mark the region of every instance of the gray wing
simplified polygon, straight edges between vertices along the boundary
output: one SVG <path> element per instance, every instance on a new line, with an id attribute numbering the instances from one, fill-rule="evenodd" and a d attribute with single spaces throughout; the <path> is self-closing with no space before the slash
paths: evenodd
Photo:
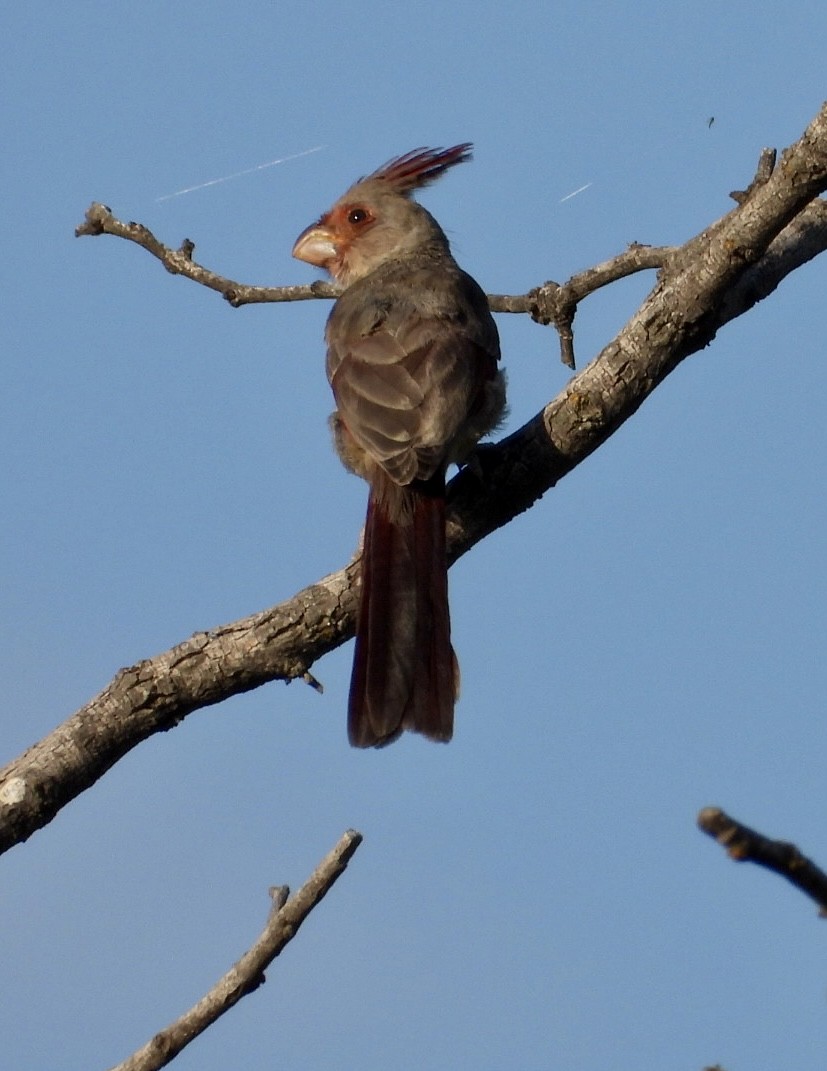
<path id="1" fill-rule="evenodd" d="M 482 400 L 486 385 L 495 376 L 499 349 L 497 333 L 483 293 L 470 277 L 455 269 L 439 292 L 427 287 L 390 285 L 377 291 L 375 279 L 369 287 L 352 286 L 339 300 L 329 320 L 327 369 L 340 418 L 352 439 L 398 486 L 427 479 L 454 459 L 453 449 Z"/>

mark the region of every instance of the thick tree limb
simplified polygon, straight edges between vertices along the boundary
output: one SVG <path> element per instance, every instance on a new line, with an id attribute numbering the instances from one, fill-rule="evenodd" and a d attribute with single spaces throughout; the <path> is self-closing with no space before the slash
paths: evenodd
<path id="1" fill-rule="evenodd" d="M 763 155 L 759 175 L 736 208 L 681 247 L 656 253 L 663 261 L 655 287 L 618 336 L 535 417 L 511 436 L 479 454 L 484 479 L 468 468 L 449 484 L 449 555 L 453 562 L 487 535 L 525 510 L 610 437 L 684 358 L 708 345 L 719 328 L 771 293 L 788 274 L 827 248 L 827 203 L 816 199 L 827 187 L 827 105 L 783 157 L 778 168 L 767 176 Z M 104 774 L 123 754 L 154 733 L 171 728 L 194 710 L 271 681 L 302 678 L 318 658 L 353 636 L 358 562 L 351 562 L 346 568 L 307 588 L 281 605 L 194 637 L 162 654 L 119 673 L 109 686 L 55 731 L 0 772 L 0 852 L 25 839 L 52 819 L 59 809 Z M 612 269 L 599 265 L 591 282 L 605 280 Z M 135 223 L 142 243 L 147 249 L 152 241 Z M 184 250 L 174 264 L 186 265 L 189 253 Z"/>
<path id="2" fill-rule="evenodd" d="M 801 853 L 794 844 L 770 839 L 734 819 L 718 808 L 708 806 L 699 813 L 697 821 L 700 829 L 724 847 L 731 858 L 739 862 L 751 862 L 764 867 L 783 877 L 808 896 L 819 906 L 820 916 L 827 917 L 827 874 Z"/>
<path id="3" fill-rule="evenodd" d="M 165 653 L 122 670 L 103 691 L 51 733 L 0 772 L 0 851 L 5 850 L 48 822 L 60 808 L 91 785 L 128 751 L 155 733 L 173 728 L 190 712 L 275 680 L 289 681 L 304 677 L 313 661 L 352 635 L 356 604 L 354 591 L 359 563 L 353 562 L 347 567 L 309 587 L 281 605 L 207 632 L 198 633 Z"/>
<path id="4" fill-rule="evenodd" d="M 157 1071 L 171 1062 L 180 1051 L 227 1011 L 266 981 L 264 972 L 296 933 L 307 916 L 320 902 L 343 872 L 362 840 L 361 834 L 349 829 L 296 894 L 289 899 L 289 889 L 285 886 L 271 889 L 273 905 L 264 930 L 254 944 L 212 988 L 185 1014 L 157 1034 L 144 1046 L 110 1071 Z"/>

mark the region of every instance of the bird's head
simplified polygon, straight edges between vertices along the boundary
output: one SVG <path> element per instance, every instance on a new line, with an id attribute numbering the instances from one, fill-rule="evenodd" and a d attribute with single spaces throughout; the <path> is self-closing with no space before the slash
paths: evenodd
<path id="1" fill-rule="evenodd" d="M 471 158 L 471 143 L 463 143 L 447 149 L 419 148 L 393 159 L 371 174 L 357 181 L 320 219 L 305 230 L 295 242 L 292 252 L 294 257 L 326 270 L 339 282 L 346 286 L 375 270 L 380 264 L 430 244 L 448 249 L 448 241 L 436 220 L 411 197 L 413 191 L 430 184 L 450 168 Z"/>

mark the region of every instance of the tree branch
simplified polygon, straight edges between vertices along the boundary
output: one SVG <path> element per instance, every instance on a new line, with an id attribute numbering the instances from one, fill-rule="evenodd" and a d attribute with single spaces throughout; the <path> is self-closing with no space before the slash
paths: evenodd
<path id="1" fill-rule="evenodd" d="M 181 1050 L 244 997 L 255 990 L 266 981 L 264 972 L 296 933 L 308 914 L 317 906 L 344 871 L 362 840 L 362 834 L 348 829 L 333 849 L 322 861 L 299 891 L 290 900 L 287 886 L 270 889 L 273 905 L 264 929 L 254 944 L 212 988 L 185 1014 L 157 1034 L 145 1045 L 109 1071 L 157 1071 L 171 1062 Z"/>
<path id="2" fill-rule="evenodd" d="M 771 839 L 744 825 L 716 807 L 706 807 L 698 814 L 697 822 L 700 829 L 724 847 L 731 858 L 739 862 L 752 862 L 779 874 L 812 899 L 819 907 L 819 915 L 827 918 L 827 874 L 801 853 L 797 847 L 791 843 Z"/>
<path id="3" fill-rule="evenodd" d="M 178 249 L 165 245 L 143 224 L 132 222 L 126 223 L 116 218 L 107 206 L 93 201 L 86 213 L 84 222 L 75 229 L 75 237 L 107 234 L 134 242 L 159 260 L 171 274 L 177 274 L 217 291 L 234 307 L 250 304 L 336 298 L 340 291 L 334 283 L 322 281 L 301 285 L 267 287 L 235 282 L 193 261 L 195 243 L 185 238 Z M 602 264 L 575 275 L 564 286 L 550 281 L 523 295 L 488 295 L 489 304 L 493 312 L 529 313 L 536 322 L 544 325 L 553 324 L 561 335 L 562 361 L 573 369 L 572 325 L 577 303 L 602 286 L 644 269 L 662 266 L 673 247 L 656 248 L 634 244 L 623 253 Z"/>
<path id="4" fill-rule="evenodd" d="M 497 445 L 480 450 L 480 465 L 463 470 L 449 485 L 448 546 L 451 563 L 486 536 L 527 509 L 614 433 L 684 358 L 708 345 L 720 328 L 772 292 L 788 274 L 827 248 L 827 203 L 816 199 L 827 187 L 827 105 L 770 174 L 753 183 L 739 205 L 680 248 L 650 251 L 663 263 L 655 286 L 640 308 L 611 343 L 529 422 Z M 0 852 L 31 835 L 138 743 L 179 723 L 190 712 L 271 681 L 302 678 L 318 658 L 353 636 L 359 563 L 353 560 L 346 568 L 304 589 L 286 603 L 193 637 L 165 653 L 121 671 L 103 692 L 0 773 Z M 584 274 L 578 290 L 577 276 L 567 284 L 575 297 L 609 281 L 613 271 L 638 270 L 647 254 L 644 246 L 636 248 Z M 116 224 L 95 213 L 88 227 L 127 227 L 132 239 L 194 279 L 197 273 L 186 250 L 172 257 L 152 247 L 156 240 L 138 224 Z M 305 297 L 317 296 L 319 283 L 311 288 L 278 288 Z M 220 290 L 220 277 L 208 272 L 209 284 Z"/>
<path id="5" fill-rule="evenodd" d="M 107 234 L 134 242 L 159 260 L 170 273 L 180 275 L 220 293 L 235 307 L 250 303 L 293 301 L 335 297 L 339 290 L 330 283 L 320 281 L 300 286 L 266 287 L 253 286 L 236 282 L 200 265 L 193 260 L 195 244 L 185 238 L 177 250 L 164 244 L 142 223 L 118 221 L 107 206 L 93 201 L 86 213 L 84 222 L 75 229 L 75 237 Z"/>
<path id="6" fill-rule="evenodd" d="M 358 564 L 355 560 L 344 569 L 308 587 L 283 604 L 207 632 L 201 632 L 160 655 L 119 671 L 112 683 L 51 733 L 0 771 L 0 853 L 47 823 L 65 804 L 89 787 L 128 751 L 157 732 L 172 729 L 191 712 L 275 680 L 289 681 L 304 677 L 313 661 L 354 634 Z"/>
<path id="7" fill-rule="evenodd" d="M 603 286 L 643 270 L 663 267 L 677 247 L 654 247 L 633 243 L 626 251 L 607 261 L 574 275 L 563 286 L 551 280 L 522 296 L 488 295 L 489 305 L 494 312 L 529 313 L 536 323 L 547 325 L 552 323 L 558 331 L 561 344 L 561 361 L 568 367 L 575 369 L 573 342 L 573 321 L 579 302 Z"/>

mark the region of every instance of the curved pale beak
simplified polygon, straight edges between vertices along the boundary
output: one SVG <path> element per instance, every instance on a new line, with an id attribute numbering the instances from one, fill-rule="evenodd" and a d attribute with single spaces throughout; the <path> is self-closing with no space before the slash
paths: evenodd
<path id="1" fill-rule="evenodd" d="M 317 267 L 325 268 L 337 256 L 337 247 L 329 230 L 323 225 L 317 222 L 305 229 L 296 240 L 292 250 L 292 256 Z"/>

